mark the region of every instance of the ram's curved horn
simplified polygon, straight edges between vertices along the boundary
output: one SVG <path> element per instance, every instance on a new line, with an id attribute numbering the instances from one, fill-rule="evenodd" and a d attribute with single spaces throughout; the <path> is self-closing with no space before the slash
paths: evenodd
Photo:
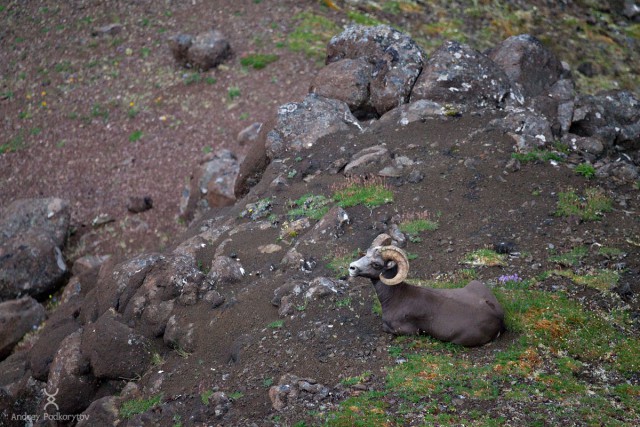
<path id="1" fill-rule="evenodd" d="M 383 233 L 379 235 L 373 240 L 373 241 L 370 246 L 371 248 L 376 247 L 386 246 L 391 244 L 392 240 L 392 238 L 389 234 Z"/>
<path id="2" fill-rule="evenodd" d="M 405 280 L 408 275 L 409 269 L 409 261 L 406 253 L 401 249 L 395 246 L 384 246 L 380 248 L 382 258 L 385 262 L 392 260 L 396 262 L 397 266 L 397 274 L 391 278 L 384 277 L 384 272 L 380 274 L 379 279 L 385 284 L 390 286 L 399 284 Z"/>

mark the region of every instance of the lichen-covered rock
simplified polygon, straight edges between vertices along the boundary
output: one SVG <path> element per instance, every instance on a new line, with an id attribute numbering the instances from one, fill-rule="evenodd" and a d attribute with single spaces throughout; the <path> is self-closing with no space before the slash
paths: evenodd
<path id="1" fill-rule="evenodd" d="M 493 120 L 489 123 L 489 127 L 501 129 L 514 137 L 517 148 L 521 151 L 526 152 L 536 148 L 544 147 L 552 142 L 554 138 L 549 121 L 542 115 L 528 110 L 511 112 L 503 118 Z"/>
<path id="2" fill-rule="evenodd" d="M 25 297 L 18 299 L 0 303 L 0 361 L 8 356 L 15 345 L 21 340 L 24 335 L 38 327 L 46 318 L 45 310 L 37 301 L 30 297 Z"/>
<path id="3" fill-rule="evenodd" d="M 375 111 L 369 101 L 369 87 L 372 77 L 372 65 L 363 58 L 351 59 L 347 58 L 336 62 L 330 63 L 319 71 L 311 85 L 310 92 L 328 98 L 340 100 L 345 102 L 356 117 L 365 118 L 371 115 Z"/>
<path id="4" fill-rule="evenodd" d="M 550 51 L 536 38 L 528 34 L 522 34 L 510 37 L 497 45 L 487 53 L 494 62 L 504 70 L 514 88 L 513 96 L 522 104 L 526 99 L 543 94 L 551 88 L 565 73 L 561 63 L 554 54 Z"/>
<path id="5" fill-rule="evenodd" d="M 212 261 L 210 270 L 206 277 L 213 283 L 220 284 L 231 284 L 240 282 L 244 276 L 244 270 L 241 264 L 236 260 L 227 256 L 218 256 Z"/>
<path id="6" fill-rule="evenodd" d="M 194 323 L 190 322 L 181 316 L 172 315 L 168 321 L 166 327 L 163 337 L 163 340 L 166 345 L 172 348 L 179 349 L 188 352 L 192 352 L 195 350 Z"/>
<path id="7" fill-rule="evenodd" d="M 82 337 L 81 349 L 83 354 L 87 356 L 90 361 L 93 374 L 97 379 L 112 379 L 133 378 L 143 373 L 147 368 L 151 360 L 150 344 L 146 339 L 122 322 L 122 317 L 113 310 L 107 310 L 96 322 L 85 325 Z"/>
<path id="8" fill-rule="evenodd" d="M 370 85 L 370 103 L 379 116 L 395 107 L 408 101 L 411 90 L 422 68 L 425 55 L 419 46 L 408 36 L 386 25 L 371 27 L 360 25 L 354 25 L 348 27 L 340 34 L 332 38 L 327 47 L 327 64 L 346 59 L 355 59 L 362 58 L 372 65 L 372 77 Z"/>
<path id="9" fill-rule="evenodd" d="M 468 108 L 496 108 L 504 106 L 504 102 L 510 91 L 510 82 L 505 72 L 486 56 L 467 45 L 454 41 L 447 41 L 436 50 L 426 62 L 423 69 L 414 86 L 411 95 L 411 101 L 424 99 L 441 103 L 453 103 Z"/>
<path id="10" fill-rule="evenodd" d="M 610 178 L 623 183 L 636 183 L 640 178 L 640 170 L 638 166 L 626 161 L 616 161 L 605 164 L 596 170 L 596 176 L 599 178 Z"/>
<path id="11" fill-rule="evenodd" d="M 283 105 L 278 108 L 275 126 L 266 136 L 266 148 L 267 154 L 270 159 L 280 158 L 288 152 L 297 152 L 312 147 L 322 137 L 340 131 L 345 131 L 358 122 L 349 109 L 348 105 L 341 101 L 326 98 L 313 94 L 308 94 L 301 103 L 292 102 Z"/>
<path id="12" fill-rule="evenodd" d="M 570 132 L 580 136 L 598 137 L 604 142 L 606 149 L 618 144 L 622 150 L 637 150 L 640 146 L 640 100 L 632 93 L 625 91 L 614 91 L 591 95 L 585 95 L 577 97 Z"/>
<path id="13" fill-rule="evenodd" d="M 83 411 L 90 405 L 98 386 L 97 380 L 91 373 L 89 359 L 81 352 L 82 328 L 68 336 L 60 343 L 60 347 L 52 363 L 46 388 L 49 394 L 55 393 L 55 400 L 58 412 L 65 414 L 75 414 Z"/>
<path id="14" fill-rule="evenodd" d="M 179 34 L 169 38 L 168 42 L 171 51 L 178 64 L 187 68 L 196 68 L 202 71 L 206 71 L 219 65 L 231 55 L 231 48 L 227 39 L 219 31 L 213 30 L 198 35 L 194 37 L 187 34 Z"/>

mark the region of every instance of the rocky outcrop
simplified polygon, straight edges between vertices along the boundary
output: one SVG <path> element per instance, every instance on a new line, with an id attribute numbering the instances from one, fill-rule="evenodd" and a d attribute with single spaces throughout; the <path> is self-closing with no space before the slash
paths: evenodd
<path id="1" fill-rule="evenodd" d="M 327 65 L 348 59 L 355 60 L 364 60 L 370 67 L 363 66 L 361 61 L 358 66 L 354 68 L 354 62 L 344 65 L 354 71 L 340 76 L 335 76 L 334 84 L 338 87 L 344 85 L 348 87 L 353 85 L 355 74 L 365 74 L 359 80 L 361 85 L 366 82 L 366 73 L 370 71 L 369 100 L 360 105 L 366 108 L 357 108 L 354 112 L 358 115 L 368 114 L 370 106 L 378 116 L 408 101 L 412 88 L 422 69 L 425 56 L 420 47 L 408 36 L 386 25 L 371 27 L 355 25 L 346 28 L 342 33 L 332 38 L 327 47 Z M 337 66 L 330 66 L 320 72 L 320 80 L 327 80 L 328 75 L 333 74 Z M 319 93 L 330 89 L 315 88 Z"/>
<path id="2" fill-rule="evenodd" d="M 186 68 L 195 68 L 202 71 L 206 71 L 219 65 L 231 55 L 231 48 L 229 43 L 222 33 L 216 30 L 212 30 L 194 36 L 187 34 L 178 34 L 171 37 L 168 41 L 170 49 L 177 63 Z"/>
<path id="3" fill-rule="evenodd" d="M 295 153 L 311 147 L 322 137 L 336 132 L 349 130 L 351 126 L 359 126 L 357 121 L 349 109 L 348 105 L 342 101 L 322 97 L 315 94 L 308 94 L 303 101 L 298 103 L 294 102 L 282 105 L 278 109 L 274 128 L 267 134 L 265 146 L 267 154 L 270 159 L 280 158 L 291 153 Z"/>
<path id="4" fill-rule="evenodd" d="M 37 297 L 45 295 L 60 285 L 68 270 L 61 251 L 65 243 L 70 221 L 70 211 L 68 202 L 58 198 L 46 198 L 44 199 L 24 199 L 15 201 L 0 213 L 0 301 L 27 295 Z"/>
<path id="5" fill-rule="evenodd" d="M 508 77 L 502 69 L 486 56 L 467 45 L 452 41 L 446 41 L 427 60 L 421 73 L 416 82 L 411 94 L 411 101 L 423 99 L 443 104 L 448 103 L 459 105 L 458 109 L 468 109 L 501 108 L 505 106 L 505 102 L 511 88 Z"/>

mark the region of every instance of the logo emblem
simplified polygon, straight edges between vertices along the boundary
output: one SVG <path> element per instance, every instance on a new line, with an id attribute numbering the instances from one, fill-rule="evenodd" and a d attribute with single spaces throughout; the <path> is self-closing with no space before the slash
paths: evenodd
<path id="1" fill-rule="evenodd" d="M 47 398 L 47 402 L 45 406 L 44 407 L 44 411 L 46 411 L 48 406 L 52 405 L 55 407 L 56 411 L 59 411 L 59 408 L 55 401 L 55 397 L 58 393 L 60 389 L 56 389 L 54 393 L 50 394 L 48 393 L 46 389 L 43 390 Z"/>

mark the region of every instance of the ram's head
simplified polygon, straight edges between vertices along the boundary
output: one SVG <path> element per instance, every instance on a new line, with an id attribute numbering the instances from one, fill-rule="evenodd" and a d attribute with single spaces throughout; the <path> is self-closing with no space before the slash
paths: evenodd
<path id="1" fill-rule="evenodd" d="M 408 258 L 405 252 L 397 246 L 391 245 L 392 239 L 388 234 L 381 234 L 374 240 L 364 256 L 356 261 L 352 262 L 349 267 L 349 276 L 354 277 L 360 276 L 376 280 L 378 279 L 387 285 L 397 285 L 405 280 L 409 271 L 409 263 Z"/>

